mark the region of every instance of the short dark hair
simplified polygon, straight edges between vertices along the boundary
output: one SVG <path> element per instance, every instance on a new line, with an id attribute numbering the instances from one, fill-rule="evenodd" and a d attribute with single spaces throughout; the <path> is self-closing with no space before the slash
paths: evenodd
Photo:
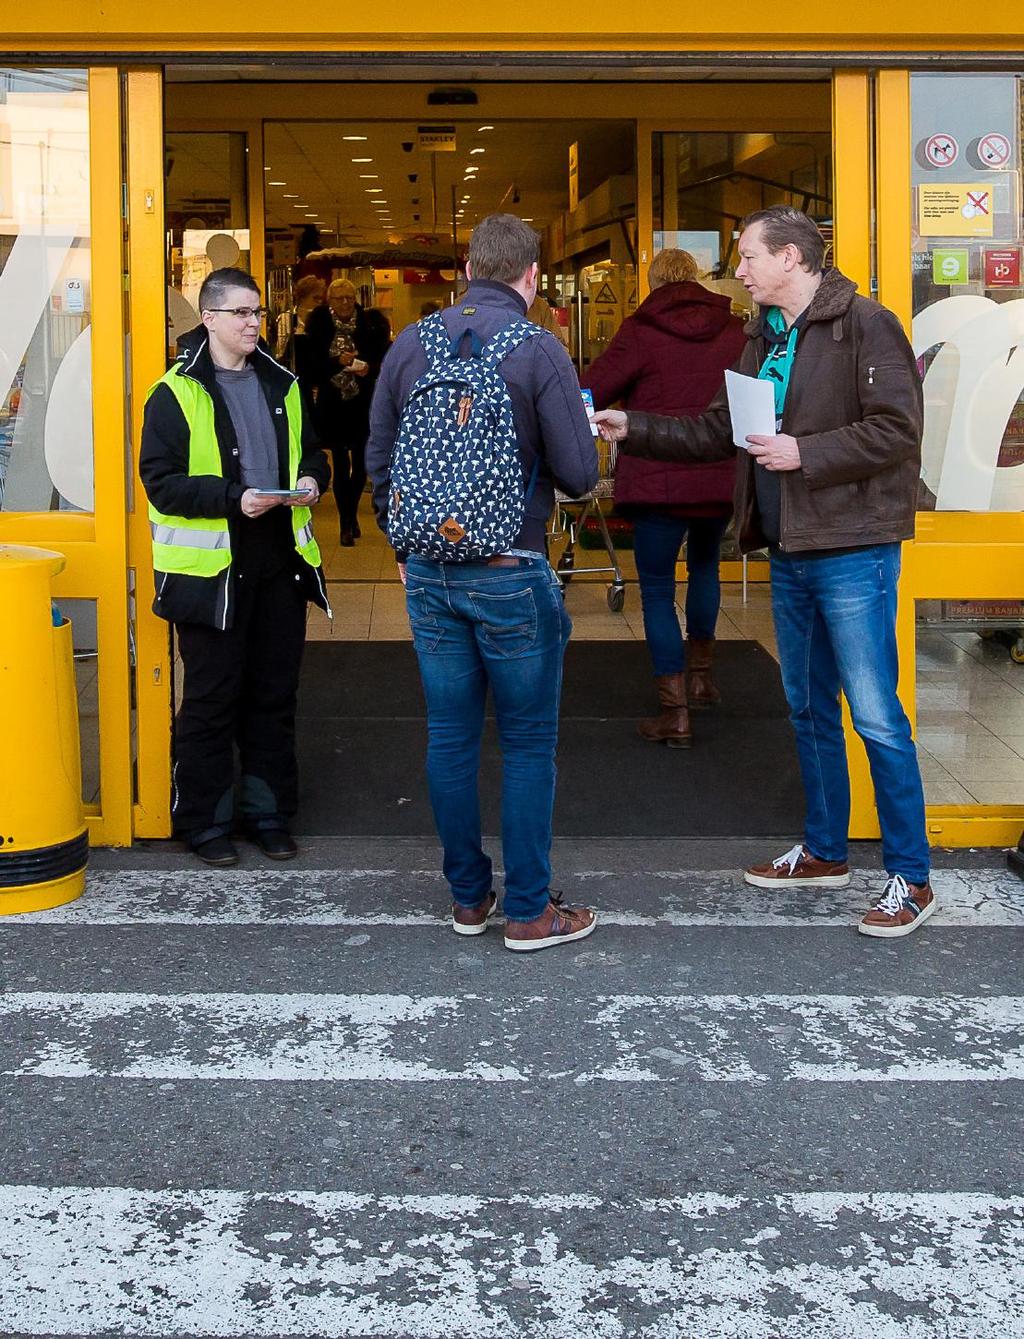
<path id="1" fill-rule="evenodd" d="M 473 231 L 468 248 L 468 259 L 474 278 L 491 280 L 511 284 L 520 279 L 528 268 L 539 259 L 540 235 L 519 217 L 508 214 L 493 214 L 483 219 Z"/>
<path id="2" fill-rule="evenodd" d="M 790 244 L 794 245 L 800 254 L 802 266 L 812 274 L 820 273 L 824 266 L 825 242 L 816 224 L 805 213 L 790 206 L 776 205 L 749 213 L 741 222 L 741 232 L 756 224 L 761 224 L 761 237 L 770 252 L 776 254 Z"/>
<path id="3" fill-rule="evenodd" d="M 224 267 L 212 271 L 205 279 L 200 289 L 198 301 L 199 311 L 211 310 L 223 305 L 227 290 L 234 287 L 244 288 L 254 293 L 260 299 L 260 288 L 250 274 L 240 269 L 232 267 Z"/>

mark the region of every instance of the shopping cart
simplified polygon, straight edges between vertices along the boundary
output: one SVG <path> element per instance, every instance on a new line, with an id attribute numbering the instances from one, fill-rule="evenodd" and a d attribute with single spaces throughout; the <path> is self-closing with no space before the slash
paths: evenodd
<path id="1" fill-rule="evenodd" d="M 568 585 L 574 575 L 610 573 L 613 579 L 607 588 L 607 605 L 612 612 L 622 612 L 625 601 L 625 582 L 611 536 L 601 508 L 601 501 L 612 497 L 616 454 L 616 445 L 598 437 L 599 480 L 594 489 L 579 497 L 571 497 L 556 489 L 555 495 L 556 507 L 549 539 L 556 540 L 566 537 L 566 544 L 554 568 L 564 587 Z M 576 562 L 576 547 L 583 527 L 592 517 L 608 558 L 609 566 L 577 567 Z"/>
<path id="2" fill-rule="evenodd" d="M 1024 600 L 928 600 L 918 602 L 917 623 L 938 627 L 943 631 L 971 631 L 984 640 L 996 640 L 1007 648 L 1010 658 L 1015 664 L 1024 664 Z"/>

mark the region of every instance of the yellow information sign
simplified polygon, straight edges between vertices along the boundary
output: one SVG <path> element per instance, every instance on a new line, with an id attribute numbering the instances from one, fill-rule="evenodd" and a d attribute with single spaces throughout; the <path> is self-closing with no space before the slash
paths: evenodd
<path id="1" fill-rule="evenodd" d="M 992 186 L 985 184 L 952 184 L 922 185 L 918 187 L 919 230 L 920 236 L 955 237 L 990 237 L 994 235 L 994 204 Z"/>

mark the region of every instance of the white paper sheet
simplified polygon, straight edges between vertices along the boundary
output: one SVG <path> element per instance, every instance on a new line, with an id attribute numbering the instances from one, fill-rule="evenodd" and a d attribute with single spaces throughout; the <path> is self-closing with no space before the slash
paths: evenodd
<path id="1" fill-rule="evenodd" d="M 756 434 L 765 435 L 774 435 L 776 431 L 775 401 L 773 384 L 769 380 L 755 378 L 727 370 L 725 378 L 734 442 L 736 446 L 744 450 L 748 449 L 747 436 Z"/>

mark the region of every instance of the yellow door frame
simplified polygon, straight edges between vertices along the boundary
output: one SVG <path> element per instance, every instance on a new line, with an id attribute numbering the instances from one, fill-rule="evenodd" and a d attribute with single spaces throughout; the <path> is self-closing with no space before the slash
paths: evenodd
<path id="1" fill-rule="evenodd" d="M 909 77 L 906 71 L 835 71 L 831 88 L 837 264 L 868 294 L 876 273 L 879 298 L 910 324 L 910 200 Z M 556 87 L 484 84 L 472 117 L 519 119 L 632 119 L 637 123 L 638 263 L 641 296 L 646 290 L 647 240 L 652 236 L 651 135 L 677 129 L 751 129 L 750 117 L 735 110 L 752 91 L 750 85 L 575 85 L 571 101 Z M 922 515 L 916 542 L 905 545 L 899 624 L 902 699 L 913 721 L 915 666 L 914 601 L 927 598 L 1019 596 L 1024 546 L 1024 516 Z M 238 85 L 174 86 L 167 90 L 168 127 L 183 130 L 241 130 L 247 132 L 251 252 L 254 275 L 263 281 L 263 123 L 277 120 L 406 119 L 424 116 L 423 89 L 412 85 L 319 85 L 316 118 L 295 117 L 294 84 L 258 85 L 259 115 L 240 105 Z M 137 410 L 144 388 L 162 369 L 164 331 L 156 331 L 155 310 L 162 316 L 164 249 L 161 200 L 154 220 L 146 211 L 146 182 L 162 194 L 161 74 L 155 70 L 129 73 L 129 205 L 132 221 L 129 263 L 134 277 L 129 305 L 133 347 L 133 405 Z M 136 574 L 139 660 L 139 799 L 134 816 L 137 835 L 165 835 L 169 828 L 170 694 L 166 628 L 149 613 L 152 583 L 146 520 L 137 507 L 131 526 L 131 561 Z M 1015 843 L 1024 819 L 1024 809 L 928 807 L 930 836 L 946 845 Z M 879 834 L 865 752 L 848 725 L 852 795 L 851 836 L 868 838 Z M 771 123 L 790 128 L 821 128 L 821 113 L 808 103 L 817 86 L 791 83 L 773 88 Z M 138 414 L 133 411 L 133 441 L 137 446 Z M 160 298 L 153 290 L 159 274 Z"/>
<path id="2" fill-rule="evenodd" d="M 127 845 L 132 840 L 132 767 L 124 427 L 125 409 L 123 276 L 121 197 L 121 144 L 122 124 L 118 70 L 106 66 L 88 69 L 91 300 L 92 418 L 94 453 L 94 513 L 0 513 L 0 542 L 32 544 L 62 552 L 67 558 L 65 569 L 53 582 L 56 598 L 96 600 L 100 749 L 99 754 L 100 800 L 85 807 L 91 844 Z"/>

